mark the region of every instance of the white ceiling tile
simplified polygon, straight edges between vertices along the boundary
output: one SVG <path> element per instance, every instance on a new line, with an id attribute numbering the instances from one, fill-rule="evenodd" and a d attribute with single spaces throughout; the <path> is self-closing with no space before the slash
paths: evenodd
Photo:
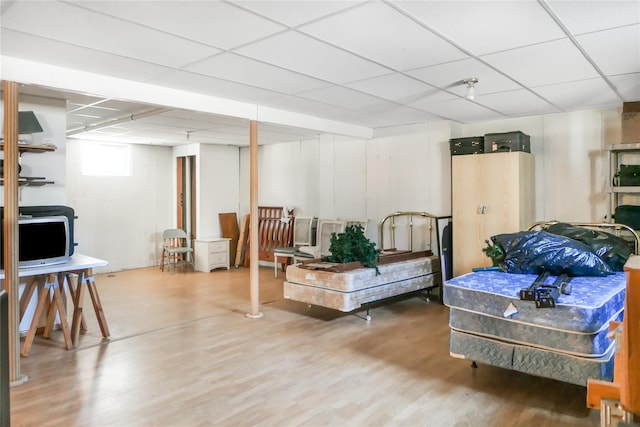
<path id="1" fill-rule="evenodd" d="M 388 69 L 302 34 L 293 31 L 289 31 L 249 45 L 236 50 L 239 53 L 280 67 L 289 69 L 309 76 L 339 84 L 390 73 Z"/>
<path id="2" fill-rule="evenodd" d="M 74 45 L 3 28 L 0 32 L 0 52 L 4 55 L 27 59 L 33 61 L 87 71 L 135 81 L 141 81 L 169 70 L 169 68 L 151 63 L 102 52 L 98 50 L 76 46 Z"/>
<path id="3" fill-rule="evenodd" d="M 276 125 L 268 123 L 261 123 L 259 127 L 259 132 L 264 132 L 264 134 L 273 135 L 278 134 L 284 137 L 291 138 L 292 136 L 297 137 L 301 135 L 308 137 L 313 137 L 318 135 L 318 131 L 314 130 L 304 129 L 295 127 L 287 126 Z"/>
<path id="4" fill-rule="evenodd" d="M 425 111 L 434 111 L 434 105 L 441 102 L 459 99 L 459 97 L 451 93 L 443 91 L 439 91 L 427 94 L 423 96 L 410 101 L 408 104 L 413 107 Z"/>
<path id="5" fill-rule="evenodd" d="M 320 102 L 295 96 L 284 96 L 272 99 L 265 103 L 266 106 L 277 108 L 287 111 L 293 111 L 304 114 L 313 115 L 320 117 L 336 120 L 341 120 L 342 117 L 350 111 L 340 106 L 335 106 Z"/>
<path id="6" fill-rule="evenodd" d="M 230 49 L 254 40 L 268 36 L 286 28 L 271 21 L 247 12 L 229 3 L 218 1 L 158 1 L 151 4 L 147 1 L 132 1 L 77 1 L 76 3 L 97 12 L 104 13 L 157 29 L 224 49 Z"/>
<path id="7" fill-rule="evenodd" d="M 433 87 L 417 80 L 398 73 L 386 75 L 347 84 L 344 86 L 382 98 L 393 101 L 398 101 L 403 103 L 409 102 L 413 99 L 433 93 L 438 90 Z"/>
<path id="8" fill-rule="evenodd" d="M 610 76 L 609 79 L 614 85 L 618 91 L 624 99 L 624 101 L 628 102 L 640 100 L 640 73 L 634 73 L 630 74 L 615 76 Z"/>
<path id="9" fill-rule="evenodd" d="M 463 123 L 586 108 L 618 108 L 623 101 L 640 101 L 639 1 L 457 1 L 257 1 L 216 1 L 166 0 L 162 2 L 126 1 L 48 1 L 2 1 L 0 50 L 4 64 L 16 64 L 19 58 L 212 96 L 247 102 L 259 108 L 264 106 L 362 126 L 375 127 L 448 119 Z M 248 145 L 247 120 L 181 110 L 173 110 L 91 133 L 92 138 L 116 137 L 121 140 L 167 145 L 185 145 L 188 131 L 192 142 Z M 26 84 L 20 88 L 20 93 L 68 100 L 68 129 L 152 109 L 158 106 L 103 98 Z M 260 125 L 259 144 L 315 138 L 318 131 Z M 612 90 L 548 14 L 547 9 L 577 35 L 575 39 L 616 90 Z M 487 54 L 476 58 L 448 60 L 451 47 L 441 40 L 448 40 L 473 54 Z M 478 77 L 475 102 L 465 100 L 464 78 Z M 175 69 L 193 64 L 189 71 Z M 231 48 L 223 53 L 214 47 Z"/>
<path id="10" fill-rule="evenodd" d="M 303 75 L 231 53 L 224 53 L 184 68 L 185 70 L 240 83 L 288 94 L 316 89 L 330 85 L 329 83 Z"/>
<path id="11" fill-rule="evenodd" d="M 566 36 L 541 6 L 537 2 L 529 1 L 394 1 L 393 3 L 473 54 L 480 55 L 514 48 L 556 39 Z"/>
<path id="12" fill-rule="evenodd" d="M 345 0 L 335 1 L 304 1 L 304 4 L 298 7 L 289 0 L 287 1 L 257 1 L 254 0 L 250 1 L 235 1 L 234 3 L 289 26 L 297 26 L 306 22 L 312 21 L 355 5 L 363 1 L 349 1 Z"/>
<path id="13" fill-rule="evenodd" d="M 81 105 L 84 107 L 76 107 L 71 110 L 74 111 L 80 111 L 88 108 L 98 112 L 102 111 L 102 114 L 130 115 L 158 108 L 156 106 L 133 103 L 117 99 L 107 99 L 99 97 L 91 97 L 81 98 L 77 96 L 72 96 L 68 102 L 68 111 L 72 104 Z M 75 101 L 79 99 L 81 102 Z"/>
<path id="14" fill-rule="evenodd" d="M 474 101 L 493 110 L 501 112 L 506 116 L 514 117 L 556 113 L 560 112 L 560 110 L 533 93 L 525 89 L 509 91 L 476 96 Z"/>
<path id="15" fill-rule="evenodd" d="M 454 100 L 445 101 L 429 106 L 425 106 L 425 110 L 436 116 L 462 123 L 467 123 L 490 120 L 497 120 L 507 118 L 503 115 L 493 111 L 480 105 L 464 99 L 452 99 Z"/>
<path id="16" fill-rule="evenodd" d="M 413 123 L 421 123 L 440 119 L 439 117 L 424 111 L 402 106 L 394 106 L 396 107 L 386 108 L 384 111 L 350 112 L 344 116 L 344 119 L 363 126 L 372 127 L 385 127 Z"/>
<path id="17" fill-rule="evenodd" d="M 348 109 L 356 110 L 369 108 L 372 106 L 386 104 L 386 101 L 380 99 L 351 89 L 339 86 L 332 86 L 298 94 L 296 96 Z"/>
<path id="18" fill-rule="evenodd" d="M 261 88 L 244 85 L 216 78 L 183 71 L 172 71 L 149 80 L 148 83 L 158 85 L 163 85 L 177 89 L 208 95 L 241 101 L 256 103 L 260 103 L 272 98 L 280 96 L 281 94 Z"/>
<path id="19" fill-rule="evenodd" d="M 501 70 L 506 74 L 525 86 L 539 86 L 598 77 L 597 73 L 593 67 L 584 57 L 578 49 L 567 39 L 563 39 L 484 56 L 482 59 L 494 67 Z"/>
<path id="20" fill-rule="evenodd" d="M 235 127 L 239 125 L 249 130 L 250 121 L 247 119 L 236 117 L 225 116 L 180 109 L 172 109 L 168 111 L 154 116 L 149 116 L 146 120 L 152 121 L 157 118 L 162 121 L 168 120 L 171 123 L 181 123 L 186 121 L 192 123 L 198 123 L 198 126 L 202 128 L 221 128 L 227 126 Z"/>
<path id="21" fill-rule="evenodd" d="M 177 67 L 187 64 L 219 52 L 218 49 L 134 24 L 99 14 L 65 3 L 49 1 L 27 1 L 13 3 L 2 15 L 2 27 L 21 32 L 28 32 L 38 36 L 110 53 L 166 66 Z"/>
<path id="22" fill-rule="evenodd" d="M 640 23 L 640 2 L 636 0 L 629 0 L 587 1 L 547 0 L 550 7 L 572 34 L 580 34 L 632 24 Z"/>
<path id="23" fill-rule="evenodd" d="M 552 103 L 563 110 L 567 111 L 581 109 L 587 109 L 597 105 L 606 105 L 613 106 L 621 104 L 621 100 L 617 96 L 605 82 L 602 78 L 592 79 L 531 88 L 532 90 Z"/>
<path id="24" fill-rule="evenodd" d="M 406 73 L 440 88 L 447 89 L 463 97 L 466 92 L 466 85 L 463 84 L 463 80 L 469 78 L 477 78 L 479 81 L 477 85 L 476 90 L 482 93 L 488 93 L 518 89 L 522 86 L 490 67 L 475 59 L 468 59 L 457 61 L 409 71 Z"/>
<path id="25" fill-rule="evenodd" d="M 597 63 L 602 72 L 606 75 L 624 74 L 640 72 L 640 24 L 629 26 L 575 37 L 584 49 L 589 57 Z M 611 46 L 615 46 L 614 50 Z"/>
<path id="26" fill-rule="evenodd" d="M 372 2 L 363 5 L 301 27 L 299 29 L 318 38 L 343 47 L 350 51 L 396 70 L 405 70 L 465 58 L 466 54 L 415 22 L 384 3 Z"/>

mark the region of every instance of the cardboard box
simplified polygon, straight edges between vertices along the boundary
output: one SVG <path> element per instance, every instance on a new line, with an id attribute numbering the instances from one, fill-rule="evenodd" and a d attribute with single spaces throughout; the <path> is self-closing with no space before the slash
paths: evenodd
<path id="1" fill-rule="evenodd" d="M 640 113 L 640 101 L 635 101 L 637 102 L 627 102 L 623 103 L 623 113 Z"/>
<path id="2" fill-rule="evenodd" d="M 621 142 L 624 143 L 640 143 L 640 102 L 627 102 L 623 104 Z"/>

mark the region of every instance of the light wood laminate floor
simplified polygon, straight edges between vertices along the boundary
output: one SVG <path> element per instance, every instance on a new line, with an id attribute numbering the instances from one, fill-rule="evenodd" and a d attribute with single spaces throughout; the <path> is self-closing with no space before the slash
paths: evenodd
<path id="1" fill-rule="evenodd" d="M 11 388 L 11 426 L 420 426 L 599 426 L 599 412 L 585 408 L 585 388 L 483 365 L 470 369 L 470 362 L 449 357 L 448 308 L 416 296 L 389 301 L 371 309 L 371 324 L 362 319 L 365 313 L 347 314 L 283 299 L 281 278 L 273 279 L 273 268 L 260 268 L 262 319 L 249 319 L 245 315 L 249 308 L 249 270 L 244 268 L 204 273 L 178 270 L 173 276 L 154 267 L 95 276 L 112 338 L 103 342 L 89 299 L 84 306 L 89 331 L 80 337 L 78 349 L 65 351 L 61 331 L 55 331 L 50 340 L 37 336 L 29 356 L 21 359 L 21 372 L 29 376 L 27 384 Z"/>

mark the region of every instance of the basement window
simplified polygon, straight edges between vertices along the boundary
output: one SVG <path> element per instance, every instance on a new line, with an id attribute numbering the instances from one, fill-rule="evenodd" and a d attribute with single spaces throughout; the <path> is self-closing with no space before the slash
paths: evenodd
<path id="1" fill-rule="evenodd" d="M 82 174 L 86 176 L 106 176 L 119 177 L 131 176 L 130 165 L 130 146 L 122 144 L 87 143 L 82 150 Z"/>

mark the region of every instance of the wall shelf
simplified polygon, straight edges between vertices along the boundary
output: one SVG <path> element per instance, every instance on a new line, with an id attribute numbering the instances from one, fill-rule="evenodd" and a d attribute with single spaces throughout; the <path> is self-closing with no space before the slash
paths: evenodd
<path id="1" fill-rule="evenodd" d="M 50 180 L 46 180 L 46 178 L 42 177 L 18 177 L 18 186 L 29 186 L 33 187 L 38 186 L 42 186 L 48 184 L 54 184 L 55 182 Z M 4 178 L 0 178 L 0 186 L 4 186 Z"/>
<path id="2" fill-rule="evenodd" d="M 640 193 L 640 186 L 615 186 L 611 187 L 610 191 L 614 193 Z"/>
<path id="3" fill-rule="evenodd" d="M 608 176 L 612 179 L 614 175 L 619 169 L 620 166 L 623 162 L 623 156 L 627 154 L 640 154 L 640 143 L 624 143 L 620 144 L 612 144 L 606 147 L 606 149 L 609 153 L 609 165 Z M 606 220 L 609 222 L 614 222 L 613 216 L 617 206 L 621 205 L 621 197 L 625 194 L 640 194 L 640 186 L 618 186 L 610 185 L 608 189 L 609 197 L 609 205 Z"/>
<path id="4" fill-rule="evenodd" d="M 20 153 L 29 152 L 38 153 L 54 151 L 58 148 L 53 145 L 42 145 L 22 144 L 18 144 L 18 149 Z M 0 142 L 0 150 L 4 151 L 5 146 L 4 142 Z"/>
<path id="5" fill-rule="evenodd" d="M 57 149 L 57 146 L 51 145 L 18 144 L 18 150 L 21 155 L 26 152 L 35 153 L 52 152 Z M 18 186 L 28 186 L 32 187 L 41 186 L 48 184 L 54 184 L 54 181 L 48 180 L 44 177 L 32 177 L 18 176 Z M 5 145 L 3 139 L 0 142 L 0 150 L 4 151 Z M 0 186 L 4 186 L 4 178 L 0 176 Z"/>

